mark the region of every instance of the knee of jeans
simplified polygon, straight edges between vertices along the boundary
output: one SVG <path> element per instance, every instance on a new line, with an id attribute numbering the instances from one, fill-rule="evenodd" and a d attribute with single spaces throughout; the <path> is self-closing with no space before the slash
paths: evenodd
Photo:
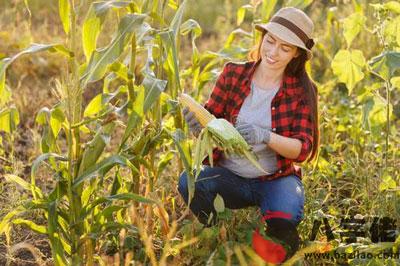
<path id="1" fill-rule="evenodd" d="M 183 197 L 185 200 L 188 196 L 187 174 L 185 170 L 180 176 L 179 178 L 178 185 L 178 190 L 179 192 Z"/>
<path id="2" fill-rule="evenodd" d="M 287 211 L 281 211 L 275 210 L 277 211 L 266 210 L 262 218 L 263 221 L 267 221 L 273 219 L 284 219 L 289 221 L 293 224 L 297 226 L 300 223 L 303 218 L 302 210 L 300 213 L 289 212 Z"/>

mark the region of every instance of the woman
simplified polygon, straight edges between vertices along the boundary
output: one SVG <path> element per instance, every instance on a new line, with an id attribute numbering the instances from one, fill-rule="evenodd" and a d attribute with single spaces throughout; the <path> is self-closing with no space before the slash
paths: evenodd
<path id="1" fill-rule="evenodd" d="M 203 224 L 210 225 L 216 222 L 213 202 L 217 194 L 223 197 L 226 207 L 234 209 L 252 206 L 259 206 L 265 222 L 267 239 L 263 238 L 257 230 L 253 235 L 253 248 L 266 262 L 279 263 L 291 257 L 299 247 L 299 237 L 296 227 L 303 218 L 304 200 L 304 192 L 301 180 L 301 169 L 293 164 L 313 159 L 317 153 L 319 137 L 317 107 L 317 89 L 305 71 L 305 62 L 311 58 L 313 22 L 305 13 L 298 9 L 289 7 L 281 9 L 274 15 L 269 23 L 256 25 L 256 29 L 262 31 L 262 37 L 257 49 L 250 54 L 252 61 L 242 64 L 230 63 L 226 64 L 205 106 L 212 113 L 218 118 L 225 118 L 234 125 L 244 138 L 252 147 L 264 169 L 271 174 L 266 176 L 244 158 L 236 156 L 226 157 L 219 149 L 213 152 L 214 167 L 205 166 L 196 181 L 195 192 L 190 208 Z M 192 132 L 197 135 L 201 127 L 193 114 L 184 108 L 184 116 Z M 180 177 L 178 189 L 186 202 L 188 202 L 187 176 L 185 172 Z"/>

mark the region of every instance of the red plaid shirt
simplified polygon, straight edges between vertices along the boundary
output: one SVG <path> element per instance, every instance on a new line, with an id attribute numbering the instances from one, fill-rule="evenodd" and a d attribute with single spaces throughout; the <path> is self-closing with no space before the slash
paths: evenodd
<path id="1" fill-rule="evenodd" d="M 311 118 L 311 109 L 306 103 L 304 90 L 299 83 L 298 79 L 294 77 L 284 76 L 280 88 L 271 103 L 271 126 L 274 133 L 287 137 L 299 139 L 302 144 L 300 155 L 295 159 L 289 159 L 277 154 L 277 165 L 278 169 L 275 174 L 258 177 L 264 180 L 268 180 L 293 174 L 298 175 L 301 179 L 301 168 L 295 165 L 295 162 L 299 163 L 305 161 L 311 152 L 313 143 L 313 134 L 312 136 L 313 124 Z M 250 92 L 250 88 L 252 77 L 256 67 L 260 61 L 256 62 L 248 62 L 240 64 L 234 63 L 227 63 L 218 79 L 205 107 L 208 110 L 218 118 L 223 118 L 234 124 L 245 99 Z M 214 165 L 218 165 L 218 160 L 221 159 L 222 151 L 219 149 L 214 149 L 213 156 Z M 208 158 L 202 163 L 209 164 Z"/>

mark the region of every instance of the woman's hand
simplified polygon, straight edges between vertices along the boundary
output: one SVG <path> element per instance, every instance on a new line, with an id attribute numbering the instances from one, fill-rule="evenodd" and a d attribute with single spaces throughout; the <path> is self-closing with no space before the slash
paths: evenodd
<path id="1" fill-rule="evenodd" d="M 268 129 L 261 128 L 250 124 L 241 122 L 235 127 L 238 131 L 249 144 L 256 144 L 265 143 L 270 148 L 282 156 L 289 159 L 296 159 L 299 155 L 301 151 L 302 144 L 300 140 L 292 138 L 281 136 L 272 132 Z"/>
<path id="2" fill-rule="evenodd" d="M 201 125 L 195 116 L 196 115 L 192 112 L 186 107 L 182 110 L 182 111 L 185 120 L 189 127 L 190 131 L 193 135 L 197 137 L 200 133 L 203 127 Z"/>
<path id="3" fill-rule="evenodd" d="M 270 140 L 270 137 L 271 133 L 269 129 L 265 129 L 257 126 L 246 123 L 240 123 L 240 124 L 236 126 L 236 128 L 246 141 L 247 143 L 252 144 L 258 144 L 263 143 L 268 144 Z"/>

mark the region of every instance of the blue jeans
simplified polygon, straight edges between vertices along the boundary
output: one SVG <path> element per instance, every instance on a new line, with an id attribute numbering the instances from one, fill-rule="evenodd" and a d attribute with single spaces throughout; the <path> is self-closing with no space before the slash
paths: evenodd
<path id="1" fill-rule="evenodd" d="M 296 226 L 303 219 L 304 201 L 304 188 L 299 177 L 292 175 L 268 181 L 263 181 L 257 178 L 252 179 L 240 177 L 227 169 L 222 167 L 216 167 L 204 166 L 195 184 L 195 192 L 190 207 L 191 211 L 195 214 L 201 223 L 208 224 L 208 219 L 211 212 L 214 218 L 216 214 L 213 203 L 217 193 L 223 197 L 226 208 L 237 209 L 252 206 L 259 206 L 264 219 L 275 218 L 283 218 L 289 220 Z M 184 171 L 179 178 L 178 190 L 187 204 L 188 202 L 188 194 L 187 175 Z M 211 223 L 216 223 L 215 218 Z"/>

